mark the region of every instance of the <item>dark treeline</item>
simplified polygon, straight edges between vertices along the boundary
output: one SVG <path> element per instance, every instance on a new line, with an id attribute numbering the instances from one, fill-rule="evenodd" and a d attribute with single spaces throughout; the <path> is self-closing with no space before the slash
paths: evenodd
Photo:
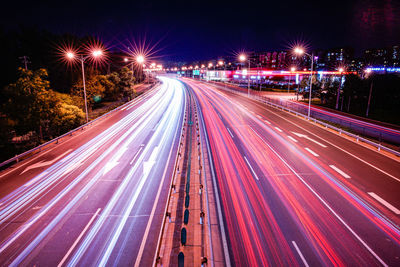
<path id="1" fill-rule="evenodd" d="M 68 64 L 65 60 L 65 55 L 59 50 L 63 47 L 73 44 L 74 48 L 81 48 L 88 44 L 96 42 L 101 45 L 95 37 L 90 36 L 80 37 L 67 34 L 59 35 L 33 28 L 22 27 L 17 30 L 11 31 L 5 31 L 0 28 L 0 45 L 3 52 L 0 79 L 0 161 L 4 160 L 71 130 L 77 127 L 85 122 L 82 79 L 82 74 L 80 64 Z M 135 78 L 131 70 L 122 64 L 122 54 L 107 52 L 107 61 L 103 64 L 91 64 L 89 59 L 85 66 L 86 87 L 89 111 L 102 106 L 105 101 L 114 102 L 127 100 L 135 96 L 134 86 Z"/>
<path id="2" fill-rule="evenodd" d="M 345 81 L 340 91 L 340 96 L 338 104 L 338 110 L 365 117 L 394 124 L 400 125 L 400 76 L 395 74 L 371 74 L 367 77 L 363 78 L 358 75 L 351 74 L 345 76 Z M 315 76 L 313 78 L 313 97 L 320 98 L 322 105 L 332 108 L 336 108 L 337 96 L 337 92 L 340 85 L 338 80 L 328 81 L 322 82 L 317 80 Z M 306 78 L 301 81 L 301 88 L 308 87 L 309 82 L 309 78 Z M 304 98 L 308 98 L 308 93 L 306 90 L 303 94 Z"/>

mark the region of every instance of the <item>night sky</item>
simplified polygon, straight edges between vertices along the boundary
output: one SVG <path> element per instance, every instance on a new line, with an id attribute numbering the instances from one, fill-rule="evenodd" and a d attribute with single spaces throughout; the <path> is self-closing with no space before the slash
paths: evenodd
<path id="1" fill-rule="evenodd" d="M 205 60 L 226 55 L 231 55 L 238 51 L 258 51 L 286 49 L 296 42 L 304 42 L 314 49 L 342 46 L 353 46 L 359 51 L 364 48 L 386 46 L 400 44 L 400 1 L 383 0 L 379 1 L 368 0 L 342 1 L 258 1 L 186 1 L 59 1 L 24 1 L 9 1 L 6 8 L 4 3 L 1 10 L 1 25 L 6 29 L 16 29 L 19 24 L 34 26 L 57 33 L 69 32 L 77 35 L 94 34 L 106 42 L 109 47 L 127 46 L 129 40 L 140 40 L 150 44 L 158 43 L 158 55 L 166 59 L 178 61 Z"/>

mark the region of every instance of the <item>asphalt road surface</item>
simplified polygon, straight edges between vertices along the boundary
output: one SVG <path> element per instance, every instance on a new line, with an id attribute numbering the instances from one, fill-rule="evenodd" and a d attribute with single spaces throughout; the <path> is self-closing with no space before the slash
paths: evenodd
<path id="1" fill-rule="evenodd" d="M 172 79 L 162 78 L 163 84 L 146 93 L 109 117 L 100 121 L 49 149 L 0 173 L 1 198 L 0 203 L 0 265 L 58 266 L 67 265 L 92 266 L 127 266 L 152 265 L 162 222 L 168 190 L 177 152 L 185 107 L 185 91 L 181 83 Z"/>
<path id="2" fill-rule="evenodd" d="M 266 106 L 242 96 L 218 89 L 207 83 L 186 79 L 182 80 L 194 90 L 199 101 L 207 132 L 217 179 L 231 263 L 238 266 L 345 266 L 400 266 L 400 232 L 399 228 L 400 204 L 400 162 L 355 143 L 295 116 Z"/>

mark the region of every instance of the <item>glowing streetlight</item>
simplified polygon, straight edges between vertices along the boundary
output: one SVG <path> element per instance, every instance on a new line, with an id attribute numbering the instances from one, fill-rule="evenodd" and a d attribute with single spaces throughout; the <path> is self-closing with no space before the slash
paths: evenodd
<path id="1" fill-rule="evenodd" d="M 242 54 L 240 55 L 239 56 L 239 61 L 244 62 L 247 60 L 248 62 L 248 71 L 246 71 L 246 74 L 248 78 L 248 97 L 250 94 L 250 72 L 249 74 L 250 70 L 250 59 L 247 58 L 246 55 Z"/>
<path id="2" fill-rule="evenodd" d="M 340 93 L 342 85 L 343 74 L 342 76 L 342 74 L 344 70 L 345 69 L 341 67 L 337 70 L 340 72 L 340 79 L 338 88 L 337 92 L 337 96 L 335 108 L 338 109 L 339 107 Z M 343 100 L 342 102 L 342 107 L 343 105 Z"/>
<path id="3" fill-rule="evenodd" d="M 103 52 L 99 49 L 94 50 L 92 52 L 92 56 L 96 58 L 97 58 L 103 55 Z"/>
<path id="4" fill-rule="evenodd" d="M 222 66 L 224 63 L 221 59 L 219 62 L 218 60 L 218 65 Z"/>
<path id="5" fill-rule="evenodd" d="M 104 54 L 103 50 L 99 48 L 95 48 L 93 49 L 92 49 L 90 54 L 85 56 L 83 55 L 77 56 L 77 54 L 72 51 L 68 51 L 65 53 L 65 57 L 70 61 L 74 60 L 78 60 L 81 62 L 82 76 L 83 87 L 84 91 L 85 111 L 86 119 L 86 123 L 88 123 L 88 117 L 87 98 L 86 89 L 85 74 L 84 63 L 87 59 L 91 57 L 97 59 L 97 58 L 101 58 Z"/>
<path id="6" fill-rule="evenodd" d="M 299 47 L 296 47 L 294 50 L 295 53 L 299 55 L 301 55 L 305 53 L 304 51 L 305 50 Z"/>
<path id="7" fill-rule="evenodd" d="M 67 59 L 71 60 L 75 58 L 75 54 L 74 53 L 70 51 L 71 52 L 67 52 L 66 55 Z"/>
<path id="8" fill-rule="evenodd" d="M 209 69 L 210 68 L 214 65 L 210 62 L 209 64 L 208 64 Z"/>
<path id="9" fill-rule="evenodd" d="M 128 58 L 125 57 L 124 60 L 124 62 L 128 62 Z"/>
<path id="10" fill-rule="evenodd" d="M 288 90 L 288 94 L 290 89 L 291 74 L 289 74 Z M 291 67 L 290 71 L 293 72 L 297 69 L 295 67 Z"/>
<path id="11" fill-rule="evenodd" d="M 308 119 L 310 118 L 311 104 L 312 86 L 313 68 L 314 59 L 313 52 L 311 55 L 305 52 L 303 48 L 299 47 L 297 47 L 294 49 L 294 53 L 298 55 L 304 55 L 302 54 L 309 56 L 311 59 L 311 70 L 309 87 L 309 98 L 308 115 Z"/>
<path id="12" fill-rule="evenodd" d="M 145 60 L 144 56 L 140 55 L 139 54 L 136 58 L 137 63 L 139 63 L 140 64 L 145 62 Z"/>

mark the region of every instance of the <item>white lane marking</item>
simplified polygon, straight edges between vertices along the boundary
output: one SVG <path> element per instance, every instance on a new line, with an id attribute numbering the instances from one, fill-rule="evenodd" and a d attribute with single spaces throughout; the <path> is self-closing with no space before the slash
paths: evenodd
<path id="1" fill-rule="evenodd" d="M 268 120 L 264 120 L 265 123 L 270 124 L 271 124 Z"/>
<path id="2" fill-rule="evenodd" d="M 299 179 L 321 202 L 326 208 L 330 210 L 330 211 L 356 238 L 381 264 L 386 267 L 388 266 L 368 245 L 343 219 L 336 213 L 333 209 L 304 179 L 285 161 L 276 150 L 271 147 L 258 133 L 253 130 L 258 136 L 271 150 Z"/>
<path id="3" fill-rule="evenodd" d="M 259 115 L 256 116 L 260 119 L 261 119 L 263 118 Z"/>
<path id="4" fill-rule="evenodd" d="M 142 145 L 136 153 L 133 159 L 131 160 L 130 164 L 131 166 L 136 159 L 139 154 L 143 148 L 143 147 Z"/>
<path id="5" fill-rule="evenodd" d="M 294 138 L 288 135 L 288 138 L 292 140 L 292 141 L 297 143 L 298 141 Z"/>
<path id="6" fill-rule="evenodd" d="M 277 127 L 274 128 L 280 132 L 284 132 L 282 130 Z"/>
<path id="7" fill-rule="evenodd" d="M 222 118 L 220 114 L 218 113 L 219 118 L 222 120 Z"/>
<path id="8" fill-rule="evenodd" d="M 300 257 L 303 262 L 303 263 L 306 267 L 310 267 L 309 266 L 303 255 L 300 250 L 295 241 L 292 241 L 292 243 Z"/>
<path id="9" fill-rule="evenodd" d="M 309 148 L 305 148 L 305 150 L 306 150 L 310 153 L 316 157 L 319 157 L 319 155 L 310 149 Z"/>
<path id="10" fill-rule="evenodd" d="M 228 127 L 227 129 L 232 138 L 234 137 L 232 133 Z"/>
<path id="11" fill-rule="evenodd" d="M 39 162 L 29 166 L 23 171 L 20 174 L 20 175 L 31 169 L 38 168 L 45 166 L 51 165 L 52 164 L 64 156 L 72 151 L 72 149 L 70 149 L 68 150 L 54 159 L 49 161 L 43 161 L 43 160 Z"/>
<path id="12" fill-rule="evenodd" d="M 370 163 L 353 154 L 329 141 L 308 130 L 294 122 L 270 110 L 268 110 L 268 111 L 281 118 L 285 120 L 299 128 L 319 138 L 328 144 L 334 147 L 351 156 L 369 166 L 377 170 L 395 180 L 399 182 L 400 182 L 400 178 L 398 178 Z M 260 105 L 258 105 L 261 107 L 264 107 Z M 376 152 L 375 150 L 372 151 Z"/>
<path id="13" fill-rule="evenodd" d="M 399 215 L 400 214 L 400 210 L 395 207 L 379 196 L 372 192 L 368 192 L 369 195 L 371 196 L 387 208 L 393 212 L 397 215 Z"/>
<path id="14" fill-rule="evenodd" d="M 88 223 L 75 241 L 63 258 L 57 266 L 57 267 L 61 267 L 64 263 L 75 248 L 92 223 L 97 216 L 101 209 L 102 208 L 98 208 L 96 212 L 92 217 Z"/>
<path id="15" fill-rule="evenodd" d="M 333 165 L 329 165 L 329 166 L 344 177 L 348 179 L 351 178 L 350 176 L 335 166 Z"/>
<path id="16" fill-rule="evenodd" d="M 304 138 L 313 142 L 324 148 L 328 147 L 327 146 L 311 138 L 306 135 L 295 132 L 292 132 L 292 133 L 301 138 Z"/>
<path id="17" fill-rule="evenodd" d="M 244 158 L 251 170 L 256 179 L 259 180 L 259 179 L 254 170 L 247 159 L 245 155 Z"/>

